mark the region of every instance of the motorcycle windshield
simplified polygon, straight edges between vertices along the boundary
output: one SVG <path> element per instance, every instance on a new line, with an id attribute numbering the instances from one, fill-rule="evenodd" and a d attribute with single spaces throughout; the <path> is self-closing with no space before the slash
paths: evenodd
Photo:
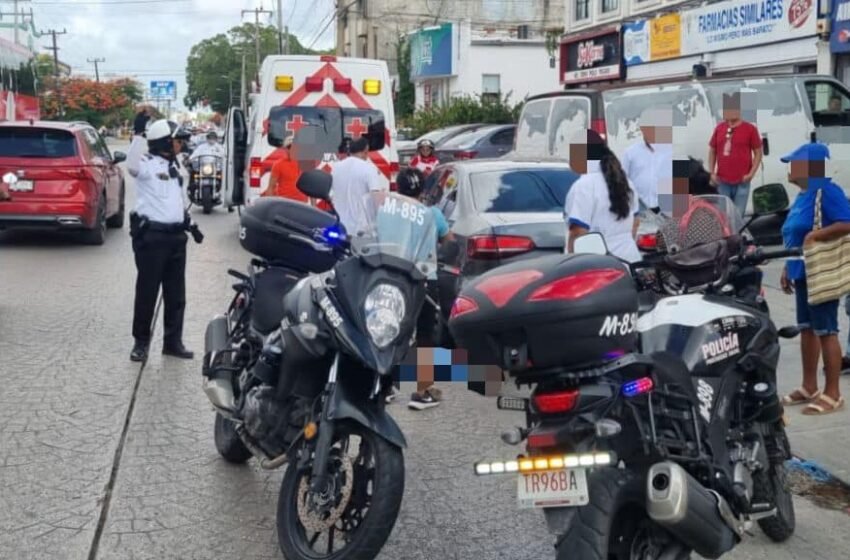
<path id="1" fill-rule="evenodd" d="M 705 195 L 703 196 L 688 196 L 674 206 L 673 217 L 662 221 L 659 227 L 659 246 L 664 246 L 668 251 L 683 250 L 696 246 L 721 240 L 740 234 L 744 226 L 743 218 L 730 198 L 718 195 Z"/>
<path id="2" fill-rule="evenodd" d="M 436 223 L 432 209 L 413 199 L 390 192 L 374 192 L 364 197 L 364 209 L 367 222 L 350 242 L 354 253 L 365 257 L 384 256 L 409 263 L 429 279 L 436 278 L 437 263 L 436 252 L 438 239 Z"/>

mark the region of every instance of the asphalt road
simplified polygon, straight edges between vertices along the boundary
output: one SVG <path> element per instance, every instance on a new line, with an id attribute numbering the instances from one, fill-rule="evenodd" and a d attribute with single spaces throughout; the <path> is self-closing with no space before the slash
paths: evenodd
<path id="1" fill-rule="evenodd" d="M 212 443 L 213 414 L 200 388 L 200 360 L 189 363 L 162 357 L 157 339 L 149 362 L 143 369 L 129 361 L 132 296 L 135 271 L 127 231 L 110 231 L 105 247 L 80 246 L 59 235 L 0 233 L 0 559 L 280 559 L 275 530 L 275 511 L 281 473 L 261 471 L 253 462 L 239 468 L 220 460 Z M 380 559 L 474 559 L 535 560 L 553 557 L 552 542 L 540 513 L 517 510 L 514 479 L 478 479 L 472 473 L 472 463 L 483 458 L 501 458 L 517 451 L 499 442 L 500 430 L 520 423 L 520 417 L 496 410 L 494 402 L 457 387 L 447 387 L 443 406 L 424 412 L 411 412 L 402 403 L 390 409 L 408 437 L 405 493 L 401 516 Z M 248 258 L 238 245 L 236 215 L 219 210 L 210 216 L 195 215 L 207 238 L 202 246 L 189 244 L 186 344 L 201 355 L 206 321 L 228 303 L 231 283 L 225 273 L 227 267 L 244 268 Z M 847 514 L 819 508 L 806 499 L 798 498 L 798 534 L 785 545 L 773 545 L 758 531 L 726 559 L 834 559 L 850 556 Z M 809 419 L 791 411 L 792 444 L 799 453 L 847 475 L 850 410 L 827 418 Z M 783 390 L 796 385 L 799 357 L 794 341 L 788 342 L 780 376 Z M 769 295 L 779 324 L 790 323 L 791 301 L 772 290 Z"/>

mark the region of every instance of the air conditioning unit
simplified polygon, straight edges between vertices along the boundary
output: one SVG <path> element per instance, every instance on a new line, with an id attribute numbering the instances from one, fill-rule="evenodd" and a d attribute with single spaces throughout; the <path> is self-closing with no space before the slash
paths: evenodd
<path id="1" fill-rule="evenodd" d="M 517 27 L 517 39 L 527 40 L 529 37 L 529 25 L 521 25 Z"/>

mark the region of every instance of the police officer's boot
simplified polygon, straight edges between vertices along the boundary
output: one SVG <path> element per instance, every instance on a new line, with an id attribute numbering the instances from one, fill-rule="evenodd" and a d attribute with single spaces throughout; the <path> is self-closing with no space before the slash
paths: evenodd
<path id="1" fill-rule="evenodd" d="M 146 361 L 148 354 L 149 347 L 149 343 L 140 340 L 136 340 L 130 356 L 131 361 L 136 362 L 142 362 Z"/>

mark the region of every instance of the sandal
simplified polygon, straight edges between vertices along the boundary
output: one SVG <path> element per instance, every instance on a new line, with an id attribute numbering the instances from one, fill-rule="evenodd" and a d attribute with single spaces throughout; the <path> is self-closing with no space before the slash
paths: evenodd
<path id="1" fill-rule="evenodd" d="M 819 390 L 812 394 L 811 394 L 802 387 L 800 387 L 782 398 L 782 403 L 787 406 L 795 406 L 810 403 L 816 401 L 821 396 L 822 392 Z"/>
<path id="2" fill-rule="evenodd" d="M 812 416 L 829 414 L 838 411 L 844 407 L 845 401 L 843 397 L 839 397 L 837 401 L 826 395 L 822 395 L 818 398 L 817 402 L 822 404 L 814 403 L 807 405 L 801 414 Z"/>

